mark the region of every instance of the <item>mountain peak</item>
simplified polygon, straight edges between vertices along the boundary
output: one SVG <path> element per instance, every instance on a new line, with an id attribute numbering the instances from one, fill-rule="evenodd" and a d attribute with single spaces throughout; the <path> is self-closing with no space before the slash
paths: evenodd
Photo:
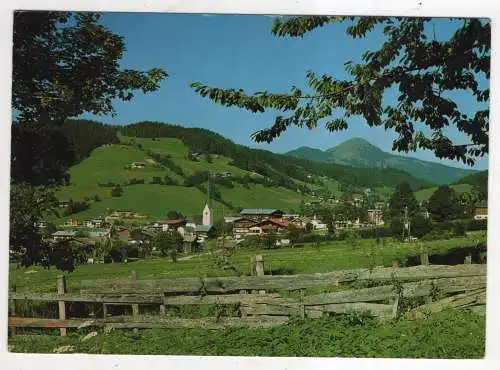
<path id="1" fill-rule="evenodd" d="M 333 152 L 341 150 L 343 151 L 348 150 L 354 150 L 367 149 L 374 150 L 378 152 L 382 152 L 382 150 L 365 139 L 360 137 L 356 137 L 347 140 L 341 143 L 336 146 L 326 150 L 328 152 Z"/>
<path id="2" fill-rule="evenodd" d="M 310 148 L 292 151 L 286 154 L 301 158 L 318 161 L 345 165 L 364 168 L 390 168 L 404 170 L 416 177 L 422 179 L 435 183 L 442 184 L 452 183 L 469 174 L 475 173 L 475 171 L 446 166 L 441 164 L 393 154 L 384 151 L 363 138 L 357 137 L 345 141 L 325 151 Z"/>

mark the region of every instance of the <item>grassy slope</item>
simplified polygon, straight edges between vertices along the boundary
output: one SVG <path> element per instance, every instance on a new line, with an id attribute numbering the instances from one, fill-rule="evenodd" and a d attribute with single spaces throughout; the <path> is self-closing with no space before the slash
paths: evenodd
<path id="1" fill-rule="evenodd" d="M 361 326 L 349 323 L 346 319 L 326 318 L 305 321 L 270 329 L 253 330 L 245 329 L 227 329 L 222 332 L 200 329 L 142 330 L 138 333 L 116 330 L 107 334 L 101 333 L 88 341 L 80 342 L 85 333 L 70 333 L 68 337 L 50 336 L 16 336 L 8 340 L 13 352 L 27 352 L 50 353 L 54 348 L 64 345 L 74 345 L 75 352 L 101 354 L 181 355 L 244 356 L 282 356 L 416 358 L 483 358 L 485 349 L 485 318 L 478 315 L 457 311 L 446 311 L 422 320 L 392 322 L 381 325 L 371 322 Z"/>
<path id="2" fill-rule="evenodd" d="M 437 187 L 431 187 L 433 188 L 428 188 L 420 190 L 416 192 L 415 191 L 415 196 L 418 201 L 423 201 L 428 200 L 437 189 Z M 456 194 L 457 193 L 471 192 L 472 186 L 468 184 L 460 184 L 456 185 L 451 185 L 450 187 L 455 190 Z"/>
<path id="3" fill-rule="evenodd" d="M 144 149 L 148 149 L 158 154 L 165 155 L 169 155 L 176 164 L 182 167 L 183 171 L 188 175 L 198 171 L 224 172 L 227 171 L 237 176 L 243 176 L 250 173 L 249 172 L 229 165 L 231 159 L 226 157 L 213 155 L 212 158 L 212 163 L 208 163 L 203 155 L 198 163 L 187 159 L 188 149 L 181 140 L 169 138 L 161 138 L 153 140 L 146 138 L 135 138 L 120 136 L 120 140 L 124 142 L 129 142 L 133 139 L 137 144 L 141 144 Z"/>
<path id="4" fill-rule="evenodd" d="M 147 167 L 142 169 L 124 169 L 125 166 L 137 161 L 148 162 L 148 157 L 145 151 L 126 145 L 109 145 L 95 149 L 91 156 L 70 169 L 71 185 L 62 188 L 56 193 L 60 200 L 78 200 L 98 194 L 102 201 L 93 203 L 89 210 L 71 216 L 60 218 L 61 222 L 69 218 L 84 219 L 100 215 L 107 209 L 130 209 L 145 213 L 152 218 L 164 218 L 168 210 L 177 210 L 188 216 L 200 214 L 205 202 L 205 194 L 194 188 L 145 184 L 135 185 L 124 187 L 124 195 L 118 198 L 110 197 L 111 188 L 99 187 L 98 183 L 114 182 L 122 184 L 133 178 L 142 179 L 147 183 L 155 176 L 163 178 L 166 174 L 182 184 L 183 178 L 168 169 L 155 167 L 153 163 L 148 163 Z M 251 185 L 249 190 L 237 184 L 233 189 L 221 189 L 223 198 L 236 206 L 251 207 L 281 208 L 285 210 L 298 209 L 301 201 L 307 198 L 285 188 L 266 188 L 260 185 Z M 228 171 L 237 176 L 243 176 L 250 173 L 229 165 L 230 159 L 220 156 L 212 156 L 212 163 L 208 163 L 204 157 L 197 163 L 186 159 L 188 150 L 180 140 L 165 138 L 155 140 L 134 138 L 135 142 L 156 153 L 171 156 L 174 162 L 182 167 L 187 176 L 197 171 Z M 218 218 L 222 204 L 213 201 L 214 217 Z M 338 188 L 333 180 L 327 183 L 333 189 Z M 128 142 L 133 138 L 121 137 L 122 142 Z"/>
<path id="5" fill-rule="evenodd" d="M 291 209 L 298 210 L 300 205 L 301 200 L 309 199 L 308 198 L 291 190 L 283 188 L 267 188 L 261 185 L 254 185 L 247 189 L 238 184 L 232 189 L 221 189 L 222 198 L 235 204 L 238 204 L 245 208 L 279 208 L 286 212 Z"/>
<path id="6" fill-rule="evenodd" d="M 403 259 L 416 254 L 420 251 L 420 247 L 417 243 L 411 244 L 387 241 L 386 245 L 376 245 L 374 240 L 361 240 L 358 246 L 354 247 L 344 242 L 335 242 L 322 244 L 319 251 L 311 246 L 306 246 L 302 248 L 287 248 L 272 250 L 237 250 L 231 258 L 232 264 L 244 273 L 248 273 L 251 257 L 258 253 L 263 254 L 266 272 L 281 269 L 293 274 L 302 274 L 333 271 L 342 269 L 365 268 L 377 266 L 391 266 L 394 260 Z M 223 270 L 215 265 L 209 256 L 201 255 L 188 260 L 179 260 L 176 264 L 167 259 L 142 260 L 127 264 L 83 265 L 70 274 L 68 280 L 70 288 L 77 290 L 82 279 L 110 278 L 124 276 L 130 276 L 132 268 L 137 271 L 140 279 L 188 276 L 221 276 L 231 274 L 230 270 Z M 55 281 L 59 271 L 54 269 L 46 270 L 39 267 L 22 268 L 18 269 L 11 266 L 9 277 L 11 283 L 15 283 L 19 291 L 27 290 L 32 291 L 46 291 L 55 290 Z M 428 242 L 424 244 L 430 253 L 443 252 L 453 248 L 472 246 L 476 239 L 485 239 L 484 233 L 474 232 L 468 237 Z M 28 271 L 37 271 L 32 274 Z"/>

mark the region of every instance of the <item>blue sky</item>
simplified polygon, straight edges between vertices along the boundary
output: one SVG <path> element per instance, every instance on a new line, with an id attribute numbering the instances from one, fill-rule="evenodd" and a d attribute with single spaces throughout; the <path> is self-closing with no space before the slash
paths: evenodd
<path id="1" fill-rule="evenodd" d="M 358 61 L 363 51 L 378 48 L 384 37 L 377 32 L 361 40 L 354 40 L 344 34 L 345 24 L 332 24 L 307 34 L 302 38 L 277 38 L 271 34 L 272 17 L 262 16 L 240 16 L 228 15 L 220 16 L 138 13 L 105 13 L 101 22 L 116 33 L 124 37 L 127 49 L 120 63 L 122 68 L 145 70 L 154 67 L 165 68 L 169 75 L 157 92 L 146 94 L 138 93 L 131 102 L 115 102 L 116 117 L 84 115 L 107 123 L 124 124 L 146 120 L 157 121 L 191 127 L 203 127 L 222 134 L 237 143 L 282 153 L 300 146 L 308 146 L 323 149 L 330 148 L 352 137 L 362 137 L 386 151 L 391 151 L 394 134 L 381 128 L 370 128 L 360 119 L 351 120 L 349 130 L 330 134 L 323 126 L 312 131 L 293 127 L 271 144 L 257 144 L 250 139 L 250 135 L 257 130 L 270 126 L 274 122 L 275 113 L 254 114 L 237 108 L 223 107 L 197 95 L 189 86 L 192 82 L 200 82 L 210 86 L 228 88 L 242 88 L 249 92 L 266 90 L 274 92 L 288 92 L 292 85 L 305 88 L 307 70 L 311 70 L 318 74 L 327 73 L 338 78 L 345 78 L 344 63 L 349 60 Z M 450 36 L 455 24 L 443 20 L 436 20 L 435 31 L 438 38 Z M 465 94 L 455 96 L 461 109 L 472 112 L 477 108 Z M 422 159 L 438 161 L 431 152 L 418 151 L 407 155 Z M 476 166 L 477 170 L 487 168 L 487 158 L 482 158 Z M 450 135 L 459 142 L 467 142 L 459 133 L 450 131 Z M 466 167 L 454 161 L 439 161 L 453 166 Z"/>

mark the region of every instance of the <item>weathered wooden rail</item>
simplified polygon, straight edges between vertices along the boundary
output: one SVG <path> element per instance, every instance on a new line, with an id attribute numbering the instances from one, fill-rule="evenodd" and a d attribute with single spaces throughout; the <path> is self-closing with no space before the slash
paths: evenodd
<path id="1" fill-rule="evenodd" d="M 66 335 L 66 329 L 87 326 L 103 327 L 107 330 L 115 328 L 183 328 L 202 327 L 213 329 L 233 327 L 266 328 L 284 324 L 293 316 L 316 318 L 326 314 L 342 314 L 354 311 L 366 311 L 381 320 L 388 320 L 397 316 L 401 299 L 432 296 L 439 292 L 441 299 L 432 302 L 428 299 L 426 303 L 406 314 L 408 318 L 420 318 L 427 312 L 436 312 L 446 308 L 466 307 L 475 312 L 484 312 L 486 300 L 486 265 L 467 264 L 454 266 L 439 266 L 425 265 L 406 268 L 393 267 L 389 268 L 359 269 L 317 274 L 284 276 L 264 276 L 262 266 L 252 269 L 257 276 L 240 277 L 184 278 L 149 280 L 141 280 L 134 271 L 131 279 L 89 280 L 82 281 L 80 291 L 68 293 L 64 277 L 57 278 L 58 293 L 39 293 L 11 292 L 8 297 L 12 301 L 22 300 L 58 302 L 59 319 L 15 317 L 15 305 L 11 305 L 10 327 L 27 327 L 60 328 L 62 335 Z M 208 317 L 197 319 L 170 317 L 166 308 L 197 305 L 236 306 L 238 317 Z M 66 302 L 87 302 L 103 304 L 103 318 L 81 319 L 66 319 Z M 109 305 L 132 305 L 132 316 L 110 316 Z M 370 282 L 377 286 L 351 290 L 343 284 L 358 281 Z M 141 307 L 145 305 L 155 305 L 158 310 L 157 315 L 141 315 Z M 263 264 L 262 258 L 254 258 L 254 264 Z"/>

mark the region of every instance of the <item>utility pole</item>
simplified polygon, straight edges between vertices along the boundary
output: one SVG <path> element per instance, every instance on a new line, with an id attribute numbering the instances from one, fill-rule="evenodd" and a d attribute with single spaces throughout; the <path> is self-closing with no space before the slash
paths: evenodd
<path id="1" fill-rule="evenodd" d="M 408 231 L 407 236 L 408 234 L 408 241 L 412 240 L 411 239 L 411 228 L 410 221 L 408 215 L 408 208 L 409 207 L 405 206 L 404 215 L 403 240 L 404 242 L 405 233 L 406 229 Z"/>
<path id="2" fill-rule="evenodd" d="M 224 250 L 225 244 L 225 227 L 224 210 L 224 206 L 222 206 L 222 220 L 221 224 L 222 230 L 222 250 Z"/>

